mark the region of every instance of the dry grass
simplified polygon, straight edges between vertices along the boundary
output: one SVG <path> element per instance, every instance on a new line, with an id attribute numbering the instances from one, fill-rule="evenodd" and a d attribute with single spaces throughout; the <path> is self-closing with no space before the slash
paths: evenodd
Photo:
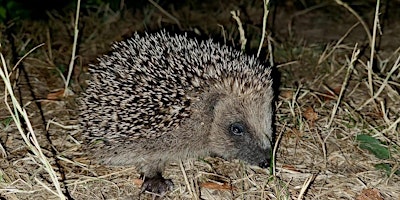
<path id="1" fill-rule="evenodd" d="M 105 6 L 81 16 L 80 41 L 74 48 L 72 36 L 76 26 L 74 14 L 65 17 L 53 12 L 47 24 L 28 21 L 23 22 L 19 32 L 15 34 L 18 53 L 26 56 L 20 61 L 27 73 L 26 77 L 10 64 L 10 46 L 2 46 L 2 73 L 10 76 L 2 76 L 4 83 L 0 83 L 0 97 L 5 100 L 0 106 L 0 197 L 7 199 L 138 199 L 140 180 L 134 168 L 94 166 L 81 153 L 80 131 L 70 125 L 76 125 L 77 109 L 75 99 L 77 95 L 64 98 L 60 92 L 66 82 L 63 77 L 71 60 L 70 54 L 76 46 L 78 51 L 69 88 L 79 95 L 88 77 L 86 72 L 88 63 L 94 62 L 95 57 L 107 51 L 112 41 L 122 40 L 136 30 L 141 31 L 147 28 L 153 30 L 173 24 L 184 30 L 200 30 L 204 33 L 223 38 L 230 44 L 243 44 L 243 39 L 247 39 L 247 46 L 256 51 L 260 45 L 271 52 L 274 45 L 274 57 L 270 56 L 269 61 L 278 60 L 277 69 L 281 75 L 278 99 L 276 103 L 276 121 L 277 133 L 273 167 L 269 170 L 248 166 L 238 161 L 229 162 L 218 158 L 208 158 L 180 163 L 173 163 L 167 168 L 165 176 L 172 179 L 175 184 L 174 190 L 166 195 L 165 199 L 364 199 L 400 199 L 400 141 L 399 137 L 400 109 L 400 42 L 392 38 L 392 45 L 396 42 L 395 48 L 381 46 L 379 51 L 374 50 L 377 37 L 378 12 L 374 12 L 374 23 L 369 25 L 348 5 L 332 7 L 338 13 L 349 11 L 355 20 L 344 21 L 338 29 L 336 42 L 307 43 L 295 34 L 300 31 L 291 21 L 289 38 L 284 41 L 285 35 L 272 37 L 261 29 L 268 15 L 262 1 L 252 4 L 241 4 L 239 19 L 232 19 L 230 10 L 238 10 L 240 2 L 224 3 L 222 9 L 218 3 L 200 6 L 194 11 L 189 6 L 175 7 L 163 7 L 153 2 L 143 9 L 134 12 L 114 11 Z M 356 136 L 362 134 L 370 135 L 382 142 L 382 149 L 390 151 L 390 157 L 383 159 L 360 146 Z M 42 43 L 47 43 L 29 53 L 23 53 Z M 312 17 L 321 8 L 317 6 L 313 11 L 307 11 Z M 367 35 L 367 41 L 362 40 L 352 35 Z M 142 194 L 141 199 L 153 198 L 151 194 Z M 301 18 L 307 20 L 307 14 L 301 11 Z M 397 29 L 400 23 L 385 27 Z M 278 15 L 278 20 L 291 17 Z M 45 124 L 38 108 L 42 108 Z M 30 89 L 36 94 L 36 100 L 32 97 Z M 19 123 L 21 115 L 26 123 Z M 388 167 L 383 170 L 376 169 L 383 166 Z M 23 103 L 18 106 L 19 96 Z M 243 25 L 240 32 L 237 24 Z M 298 12 L 290 16 L 300 16 Z"/>

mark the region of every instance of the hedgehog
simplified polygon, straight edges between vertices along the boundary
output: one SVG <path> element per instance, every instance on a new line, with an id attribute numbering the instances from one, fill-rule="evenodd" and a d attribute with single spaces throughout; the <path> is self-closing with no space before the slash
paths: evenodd
<path id="1" fill-rule="evenodd" d="M 173 188 L 172 180 L 163 178 L 162 172 L 168 163 L 183 160 L 207 157 L 220 157 L 227 160 L 237 159 L 249 164 L 267 168 L 270 162 L 273 133 L 272 121 L 273 111 L 273 94 L 271 72 L 271 67 L 261 62 L 254 56 L 246 55 L 232 47 L 215 42 L 211 39 L 201 40 L 189 37 L 187 33 L 181 34 L 173 34 L 164 30 L 155 33 L 135 34 L 129 39 L 114 44 L 110 53 L 99 58 L 97 64 L 88 66 L 91 77 L 87 87 L 80 100 L 80 123 L 90 156 L 99 164 L 118 166 L 134 166 L 144 179 L 141 190 L 162 194 Z"/>

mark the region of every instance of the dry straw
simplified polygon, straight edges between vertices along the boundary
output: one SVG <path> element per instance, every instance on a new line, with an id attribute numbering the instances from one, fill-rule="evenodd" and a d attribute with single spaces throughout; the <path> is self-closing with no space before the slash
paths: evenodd
<path id="1" fill-rule="evenodd" d="M 44 183 L 35 177 L 35 181 L 42 186 L 47 190 L 57 196 L 59 199 L 64 200 L 65 198 L 63 193 L 56 173 L 53 169 L 47 157 L 43 153 L 37 139 L 29 119 L 28 114 L 24 108 L 20 104 L 14 94 L 10 79 L 11 74 L 8 73 L 8 68 L 6 62 L 2 53 L 0 53 L 0 57 L 2 65 L 2 69 L 0 71 L 0 76 L 4 82 L 5 88 L 4 102 L 14 122 L 28 149 L 34 153 L 35 158 L 39 160 L 42 166 L 49 175 L 54 187 L 55 187 L 56 191 L 55 191 L 49 187 Z M 11 100 L 12 105 L 11 107 L 8 101 L 8 95 Z M 26 129 L 22 128 L 22 123 L 26 123 Z M 25 57 L 35 49 L 33 49 L 24 56 Z M 8 188 L 3 188 L 5 189 L 0 189 L 7 192 Z M 18 64 L 21 60 L 16 63 Z M 22 116 L 22 119 L 19 117 Z M 18 66 L 16 65 L 14 68 Z"/>

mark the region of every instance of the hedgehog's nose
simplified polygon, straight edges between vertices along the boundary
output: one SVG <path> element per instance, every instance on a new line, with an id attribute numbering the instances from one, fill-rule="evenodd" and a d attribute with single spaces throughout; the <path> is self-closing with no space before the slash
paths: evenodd
<path id="1" fill-rule="evenodd" d="M 270 153 L 268 150 L 267 153 L 266 151 L 260 159 L 259 157 L 259 161 L 258 166 L 262 168 L 268 168 L 270 166 L 270 162 L 271 158 Z"/>
<path id="2" fill-rule="evenodd" d="M 264 168 L 268 168 L 269 166 L 269 162 L 267 161 L 263 161 L 259 163 L 259 167 Z"/>

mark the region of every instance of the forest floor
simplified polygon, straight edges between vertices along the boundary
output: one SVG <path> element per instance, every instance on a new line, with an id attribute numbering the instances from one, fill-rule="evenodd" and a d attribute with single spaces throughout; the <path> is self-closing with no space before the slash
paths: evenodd
<path id="1" fill-rule="evenodd" d="M 374 24 L 376 4 L 366 0 L 359 4 L 341 4 L 341 0 L 328 3 L 322 2 L 307 6 L 296 1 L 287 2 L 271 7 L 268 17 L 266 36 L 259 58 L 268 63 L 273 62 L 276 70 L 277 95 L 275 123 L 276 129 L 276 139 L 275 164 L 270 170 L 246 165 L 239 161 L 228 161 L 218 158 L 207 158 L 170 164 L 164 175 L 175 183 L 174 189 L 162 198 L 168 199 L 368 199 L 372 200 L 389 199 L 400 200 L 400 69 L 400 15 L 395 8 L 400 8 L 399 1 L 388 1 L 390 5 L 381 4 L 379 22 Z M 0 81 L 0 97 L 6 101 L 0 101 L 0 199 L 138 199 L 141 181 L 135 167 L 112 167 L 95 165 L 83 155 L 77 118 L 78 112 L 76 99 L 85 88 L 85 83 L 90 77 L 87 71 L 89 63 L 95 63 L 97 57 L 109 51 L 112 43 L 127 38 L 135 32 L 154 31 L 165 28 L 173 32 L 187 31 L 196 33 L 203 38 L 211 37 L 238 48 L 241 44 L 239 26 L 231 12 L 237 12 L 247 40 L 245 52 L 256 54 L 261 40 L 264 10 L 263 1 L 219 0 L 180 4 L 147 2 L 139 8 L 115 10 L 106 5 L 81 9 L 76 59 L 70 88 L 71 92 L 67 97 L 62 97 L 64 85 L 73 47 L 75 11 L 49 12 L 47 20 L 22 20 L 16 25 L 2 25 L 1 34 L 2 71 L 7 66 L 14 93 L 26 111 L 33 131 L 21 134 L 7 107 L 11 100 L 5 90 L 4 83 Z M 140 199 L 152 199 L 152 194 L 141 194 Z M 28 144 L 35 144 L 35 137 L 39 146 L 33 147 Z M 371 46 L 376 50 L 371 53 Z"/>

